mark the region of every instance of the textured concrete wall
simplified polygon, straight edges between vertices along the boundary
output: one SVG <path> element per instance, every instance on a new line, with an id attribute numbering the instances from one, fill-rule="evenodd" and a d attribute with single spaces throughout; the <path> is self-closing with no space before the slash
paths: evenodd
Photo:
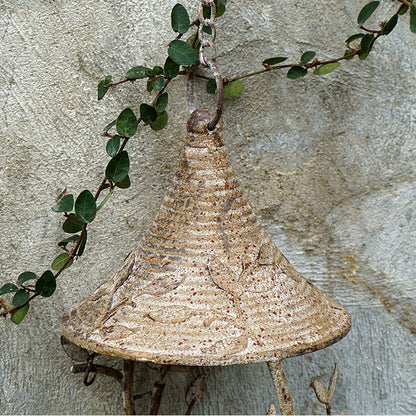
<path id="1" fill-rule="evenodd" d="M 403 21 L 391 35 L 379 41 L 367 61 L 350 61 L 328 76 L 289 81 L 283 73 L 275 72 L 246 80 L 246 91 L 238 98 L 227 101 L 224 114 L 225 136 L 236 173 L 255 211 L 274 241 L 299 271 L 350 310 L 353 329 L 342 342 L 319 352 L 284 362 L 298 413 L 324 413 L 324 407 L 315 400 L 308 381 L 319 376 L 326 384 L 335 361 L 341 370 L 333 407 L 338 413 L 416 413 L 416 303 L 415 299 L 416 201 L 415 123 L 416 119 L 416 40 Z M 176 1 L 44 0 L 0 0 L 0 139 L 0 285 L 26 270 L 42 272 L 58 252 L 55 244 L 63 235 L 60 218 L 50 210 L 56 196 L 65 187 L 75 194 L 86 188 L 96 189 L 108 159 L 104 152 L 105 140 L 97 133 L 127 105 L 137 111 L 140 103 L 149 98 L 142 85 L 122 86 L 97 103 L 96 84 L 108 73 L 119 79 L 134 65 L 164 63 L 165 46 L 171 38 L 169 11 Z M 89 293 L 121 263 L 155 213 L 174 172 L 185 130 L 186 112 L 185 80 L 172 82 L 168 129 L 155 133 L 143 128 L 130 144 L 132 188 L 115 194 L 90 228 L 87 254 L 60 278 L 58 290 L 51 299 L 35 301 L 26 320 L 18 327 L 6 320 L 0 326 L 0 413 L 36 414 L 122 413 L 119 387 L 101 375 L 100 382 L 84 388 L 80 375 L 69 374 L 70 361 L 59 347 L 60 317 L 64 309 Z M 365 1 L 293 1 L 273 0 L 246 2 L 228 0 L 228 13 L 219 21 L 218 62 L 225 77 L 260 68 L 261 59 L 278 54 L 297 59 L 302 51 L 313 49 L 324 59 L 344 53 L 343 40 L 355 31 L 356 16 Z M 206 369 L 207 392 L 194 413 L 265 413 L 271 400 L 276 401 L 265 364 Z M 203 369 L 193 368 L 187 372 L 170 374 L 161 411 L 167 413 L 183 412 L 185 387 Z M 155 377 L 154 371 L 142 364 L 137 373 L 137 391 L 146 391 Z M 197 82 L 197 101 L 205 106 L 215 104 L 204 92 L 204 84 Z M 390 15 L 395 3 L 384 0 L 378 18 Z M 196 13 L 198 1 L 182 1 Z M 117 360 L 106 358 L 102 362 L 120 364 Z M 145 411 L 144 400 L 138 408 Z"/>

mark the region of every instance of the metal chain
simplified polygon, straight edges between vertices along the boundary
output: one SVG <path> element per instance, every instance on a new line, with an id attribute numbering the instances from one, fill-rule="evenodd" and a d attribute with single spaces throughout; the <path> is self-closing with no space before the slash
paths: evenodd
<path id="1" fill-rule="evenodd" d="M 200 44 L 199 61 L 201 65 L 210 68 L 216 81 L 217 89 L 217 106 L 216 113 L 213 119 L 209 122 L 207 126 L 210 131 L 214 130 L 220 119 L 222 113 L 223 101 L 224 100 L 223 93 L 223 84 L 221 75 L 215 62 L 216 56 L 216 50 L 215 43 L 216 31 L 215 22 L 216 8 L 214 0 L 201 0 L 201 4 L 199 12 L 199 20 L 200 22 L 198 30 L 198 37 Z M 204 38 L 204 27 L 208 27 L 212 30 L 209 38 Z M 204 15 L 204 7 L 210 7 L 210 17 L 205 19 Z M 207 49 L 210 49 L 210 57 L 207 56 Z"/>
<path id="2" fill-rule="evenodd" d="M 201 46 L 199 56 L 199 60 L 202 66 L 208 67 L 208 65 L 205 54 L 207 48 L 211 48 L 211 55 L 210 59 L 215 60 L 216 56 L 215 40 L 216 34 L 215 20 L 216 8 L 214 0 L 201 0 L 201 4 L 199 12 L 199 18 L 200 24 L 198 30 L 198 38 L 200 42 Z M 204 27 L 209 27 L 211 30 L 211 34 L 209 39 L 204 39 Z M 204 18 L 204 7 L 210 7 L 210 18 Z"/>

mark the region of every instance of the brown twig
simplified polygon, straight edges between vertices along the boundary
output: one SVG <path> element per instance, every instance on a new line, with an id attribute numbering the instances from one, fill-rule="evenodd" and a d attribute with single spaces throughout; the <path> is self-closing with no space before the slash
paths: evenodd
<path id="1" fill-rule="evenodd" d="M 133 392 L 134 374 L 134 370 L 135 362 L 131 360 L 123 360 L 123 380 L 122 384 L 123 386 L 123 404 L 124 410 L 126 415 L 135 415 L 134 397 Z"/>

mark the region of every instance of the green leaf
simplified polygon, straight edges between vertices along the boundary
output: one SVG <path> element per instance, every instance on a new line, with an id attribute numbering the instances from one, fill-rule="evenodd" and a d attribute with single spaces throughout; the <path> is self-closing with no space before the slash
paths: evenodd
<path id="1" fill-rule="evenodd" d="M 358 25 L 363 25 L 373 13 L 379 5 L 381 3 L 378 1 L 372 1 L 363 7 L 360 12 L 358 16 L 357 21 Z"/>
<path id="2" fill-rule="evenodd" d="M 173 61 L 170 57 L 168 57 L 165 62 L 164 67 L 164 72 L 167 78 L 175 78 L 179 73 L 179 65 Z"/>
<path id="3" fill-rule="evenodd" d="M 58 243 L 58 246 L 66 246 L 68 243 L 73 242 L 77 242 L 79 240 L 79 236 L 78 234 L 69 237 L 63 240 Z M 81 224 L 83 224 L 82 221 Z"/>
<path id="4" fill-rule="evenodd" d="M 107 133 L 116 123 L 116 120 L 113 121 L 107 125 L 105 127 L 103 131 L 103 133 Z"/>
<path id="5" fill-rule="evenodd" d="M 109 181 L 116 183 L 124 179 L 127 175 L 130 167 L 128 154 L 126 151 L 122 151 L 112 158 L 108 164 L 105 171 L 106 177 Z"/>
<path id="6" fill-rule="evenodd" d="M 149 77 L 151 74 L 151 69 L 143 66 L 137 66 L 132 68 L 127 72 L 126 77 L 128 79 L 140 79 Z"/>
<path id="7" fill-rule="evenodd" d="M 363 33 L 359 33 L 357 34 L 352 35 L 344 42 L 347 44 L 349 44 L 355 40 L 360 39 L 365 35 Z"/>
<path id="8" fill-rule="evenodd" d="M 225 4 L 218 0 L 214 0 L 214 2 L 216 6 L 216 15 L 215 13 L 216 18 L 221 17 L 225 12 L 226 11 Z"/>
<path id="9" fill-rule="evenodd" d="M 346 49 L 344 53 L 344 56 L 346 60 L 351 60 L 355 56 L 351 50 L 347 49 Z"/>
<path id="10" fill-rule="evenodd" d="M 316 75 L 325 75 L 333 71 L 340 66 L 340 62 L 332 62 L 334 63 L 330 63 L 324 64 L 317 68 L 313 73 Z"/>
<path id="11" fill-rule="evenodd" d="M 69 257 L 68 253 L 62 253 L 56 257 L 53 261 L 51 265 L 51 267 L 52 269 L 57 271 L 60 270 L 68 259 Z M 73 261 L 72 260 L 64 267 L 66 268 L 70 267 L 72 265 Z"/>
<path id="12" fill-rule="evenodd" d="M 147 91 L 147 92 L 151 92 L 153 89 L 152 81 L 147 81 L 146 87 Z"/>
<path id="13" fill-rule="evenodd" d="M 413 3 L 410 9 L 410 28 L 411 32 L 416 33 L 416 5 L 414 4 Z"/>
<path id="14" fill-rule="evenodd" d="M 301 62 L 301 65 L 304 65 L 311 61 L 315 57 L 316 53 L 317 52 L 311 51 L 306 51 L 306 52 L 302 54 L 300 62 Z"/>
<path id="15" fill-rule="evenodd" d="M 101 100 L 105 95 L 108 92 L 109 88 L 105 86 L 107 86 L 110 83 L 112 78 L 111 76 L 107 76 L 104 80 L 100 81 L 98 85 L 98 100 Z"/>
<path id="16" fill-rule="evenodd" d="M 402 4 L 401 9 L 398 13 L 400 16 L 406 14 L 409 8 L 407 5 Z"/>
<path id="17" fill-rule="evenodd" d="M 78 197 L 75 203 L 75 214 L 78 219 L 85 223 L 89 223 L 93 221 L 95 217 L 96 213 L 96 204 L 93 194 L 88 190 L 83 190 Z"/>
<path id="18" fill-rule="evenodd" d="M 50 297 L 54 292 L 56 288 L 56 280 L 53 274 L 50 270 L 46 270 L 48 271 L 45 271 L 37 282 L 35 288 L 36 293 L 44 297 Z"/>
<path id="19" fill-rule="evenodd" d="M 19 275 L 17 281 L 18 284 L 21 285 L 25 282 L 29 280 L 37 279 L 36 278 L 36 274 L 32 272 L 26 271 L 28 272 L 24 272 Z"/>
<path id="20" fill-rule="evenodd" d="M 168 94 L 169 93 L 165 92 L 159 96 L 155 104 L 155 108 L 158 113 L 159 113 L 163 112 L 166 108 L 168 104 Z"/>
<path id="21" fill-rule="evenodd" d="M 87 228 L 83 234 L 82 239 L 78 248 L 76 255 L 79 257 L 83 254 L 85 249 L 87 238 Z"/>
<path id="22" fill-rule="evenodd" d="M 29 303 L 14 311 L 11 315 L 11 321 L 16 325 L 21 323 L 25 317 L 28 311 L 30 306 Z"/>
<path id="23" fill-rule="evenodd" d="M 140 106 L 140 116 L 143 121 L 147 124 L 149 124 L 157 119 L 157 112 L 155 108 L 143 102 Z"/>
<path id="24" fill-rule="evenodd" d="M 195 65 L 198 61 L 198 55 L 196 51 L 192 47 L 189 43 L 179 40 L 174 40 L 169 44 L 168 53 L 169 57 L 175 62 L 179 65 Z"/>
<path id="25" fill-rule="evenodd" d="M 163 74 L 163 68 L 159 66 L 154 66 L 154 67 L 151 72 L 151 76 L 153 77 L 158 75 Z"/>
<path id="26" fill-rule="evenodd" d="M 177 3 L 173 8 L 171 14 L 171 23 L 173 31 L 178 33 L 183 34 L 187 32 L 190 26 L 190 19 L 187 11 L 184 6 L 180 5 L 182 4 Z"/>
<path id="27" fill-rule="evenodd" d="M 19 306 L 23 305 L 27 302 L 30 297 L 30 293 L 23 289 L 19 289 L 15 294 L 12 301 L 12 305 L 15 306 Z"/>
<path id="28" fill-rule="evenodd" d="M 224 95 L 225 98 L 230 98 L 235 97 L 241 94 L 244 90 L 244 86 L 241 81 L 237 80 L 226 83 L 223 87 Z"/>
<path id="29" fill-rule="evenodd" d="M 120 181 L 116 183 L 116 186 L 123 189 L 129 188 L 131 185 L 130 179 L 128 174 L 125 178 Z"/>
<path id="30" fill-rule="evenodd" d="M 72 194 L 70 194 L 63 196 L 60 200 L 52 209 L 55 212 L 69 212 L 73 209 L 74 203 L 74 199 Z"/>
<path id="31" fill-rule="evenodd" d="M 165 84 L 165 81 L 164 76 L 160 75 L 152 82 L 153 89 L 157 91 L 161 91 L 163 88 Z"/>
<path id="32" fill-rule="evenodd" d="M 83 228 L 84 224 L 83 222 L 78 219 L 75 215 L 76 214 L 69 214 L 69 215 L 64 223 L 62 227 L 64 232 L 71 233 L 75 233 L 79 231 Z"/>
<path id="33" fill-rule="evenodd" d="M 57 203 L 65 196 L 67 189 L 66 187 L 57 197 L 56 200 Z"/>
<path id="34" fill-rule="evenodd" d="M 383 27 L 381 31 L 381 35 L 388 35 L 394 29 L 397 24 L 398 20 L 398 16 L 396 13 Z"/>
<path id="35" fill-rule="evenodd" d="M 15 285 L 11 283 L 5 283 L 0 289 L 0 296 L 8 293 L 12 293 L 17 291 L 18 289 L 19 288 Z"/>
<path id="36" fill-rule="evenodd" d="M 375 38 L 374 34 L 366 34 L 362 39 L 360 45 L 361 51 L 359 55 L 359 59 L 362 60 L 366 59 L 374 43 Z"/>
<path id="37" fill-rule="evenodd" d="M 286 61 L 289 58 L 285 57 L 273 57 L 271 58 L 265 59 L 262 63 L 267 66 L 275 65 L 282 62 Z"/>
<path id="38" fill-rule="evenodd" d="M 301 66 L 294 66 L 290 68 L 287 74 L 287 77 L 291 79 L 296 79 L 302 77 L 304 77 L 307 73 L 307 69 Z"/>
<path id="39" fill-rule="evenodd" d="M 217 90 L 216 80 L 214 78 L 210 78 L 207 83 L 206 88 L 207 93 L 212 94 L 216 94 Z"/>
<path id="40" fill-rule="evenodd" d="M 161 130 L 166 126 L 168 119 L 168 115 L 166 111 L 162 111 L 164 112 L 158 113 L 156 120 L 151 123 L 150 126 L 153 130 L 157 131 Z"/>
<path id="41" fill-rule="evenodd" d="M 113 136 L 113 137 L 108 140 L 106 147 L 106 151 L 108 155 L 112 157 L 116 155 L 120 147 L 120 136 L 116 135 Z"/>
<path id="42" fill-rule="evenodd" d="M 136 117 L 134 113 L 130 108 L 126 108 L 121 112 L 116 121 L 116 128 L 117 132 L 120 136 L 128 138 L 134 136 L 137 130 L 138 126 L 138 122 Z"/>

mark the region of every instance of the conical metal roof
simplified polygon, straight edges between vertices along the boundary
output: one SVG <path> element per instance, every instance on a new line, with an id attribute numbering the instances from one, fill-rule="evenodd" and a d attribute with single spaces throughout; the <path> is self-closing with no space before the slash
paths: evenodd
<path id="1" fill-rule="evenodd" d="M 91 295 L 65 312 L 62 321 L 63 335 L 73 343 L 98 353 L 129 359 L 171 364 L 196 365 L 219 365 L 279 360 L 323 348 L 345 336 L 350 327 L 350 315 L 341 305 L 320 291 L 309 281 L 301 276 L 274 245 L 252 211 L 235 177 L 223 142 L 221 124 L 211 134 L 205 126 L 213 115 L 212 110 L 200 109 L 193 113 L 188 122 L 188 135 L 176 175 L 155 218 L 137 247 L 128 256 L 120 269 Z"/>

